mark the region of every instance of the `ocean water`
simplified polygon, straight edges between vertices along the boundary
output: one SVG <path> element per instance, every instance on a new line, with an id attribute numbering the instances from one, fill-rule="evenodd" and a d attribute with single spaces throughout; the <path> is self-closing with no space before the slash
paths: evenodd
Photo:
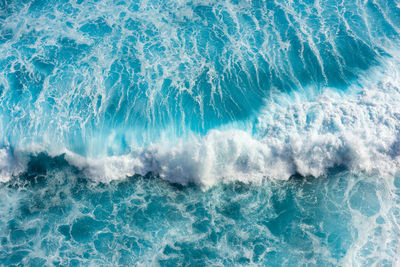
<path id="1" fill-rule="evenodd" d="M 90 0 L 0 0 L 0 266 L 249 266 L 399 266 L 400 260 L 400 0 L 351 1 L 325 0 L 305 1 L 209 0 L 175 1 L 140 0 L 136 1 Z"/>

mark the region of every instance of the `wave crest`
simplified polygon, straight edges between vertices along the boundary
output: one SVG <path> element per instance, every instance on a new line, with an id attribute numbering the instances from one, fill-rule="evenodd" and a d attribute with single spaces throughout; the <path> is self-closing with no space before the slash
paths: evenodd
<path id="1" fill-rule="evenodd" d="M 170 182 L 185 184 L 192 183 L 207 187 L 219 182 L 237 180 L 245 182 L 259 182 L 265 177 L 273 179 L 286 179 L 295 174 L 318 177 L 324 175 L 331 167 L 342 166 L 354 172 L 376 173 L 382 176 L 395 174 L 399 170 L 400 162 L 399 142 L 400 116 L 400 90 L 389 81 L 384 82 L 373 88 L 366 89 L 357 94 L 343 95 L 332 91 L 328 91 L 313 101 L 295 102 L 289 105 L 273 104 L 259 117 L 253 132 L 249 130 L 212 130 L 206 136 L 183 139 L 175 143 L 158 143 L 135 151 L 127 155 L 106 157 L 99 159 L 80 157 L 67 152 L 67 160 L 84 170 L 89 176 L 106 181 L 132 175 L 136 173 L 143 174 L 154 172 Z"/>

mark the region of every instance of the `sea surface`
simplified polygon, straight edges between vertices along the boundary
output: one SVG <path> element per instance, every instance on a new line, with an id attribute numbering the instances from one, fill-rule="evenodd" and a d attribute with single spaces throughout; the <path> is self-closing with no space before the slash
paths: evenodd
<path id="1" fill-rule="evenodd" d="M 0 266 L 400 266 L 400 0 L 370 0 L 356 1 L 334 0 L 136 0 L 0 0 Z"/>

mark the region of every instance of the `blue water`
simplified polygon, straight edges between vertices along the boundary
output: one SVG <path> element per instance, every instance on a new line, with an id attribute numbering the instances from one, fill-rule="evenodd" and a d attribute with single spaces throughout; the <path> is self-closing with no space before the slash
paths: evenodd
<path id="1" fill-rule="evenodd" d="M 185 187 L 165 182 L 152 175 L 131 177 L 125 180 L 105 184 L 94 183 L 84 178 L 61 157 L 50 158 L 42 154 L 31 160 L 27 173 L 2 186 L 0 237 L 2 248 L 0 254 L 1 264 L 48 265 L 73 266 L 93 264 L 103 266 L 150 264 L 165 266 L 196 265 L 273 265 L 297 266 L 307 264 L 318 266 L 347 265 L 357 264 L 364 265 L 392 266 L 398 256 L 399 238 L 398 225 L 399 221 L 400 181 L 398 177 L 390 183 L 374 176 L 352 175 L 343 170 L 332 171 L 326 179 L 295 177 L 287 181 L 275 182 L 266 179 L 261 185 L 244 184 L 239 182 L 216 186 L 205 192 L 194 186 Z M 355 253 L 348 254 L 357 247 Z M 347 256 L 346 262 L 340 262 Z"/>
<path id="2" fill-rule="evenodd" d="M 400 0 L 352 1 L 321 0 L 317 1 L 225 1 L 203 0 L 184 1 L 40 0 L 0 1 L 0 265 L 61 266 L 176 265 L 361 266 L 395 266 L 400 263 L 400 209 Z"/>

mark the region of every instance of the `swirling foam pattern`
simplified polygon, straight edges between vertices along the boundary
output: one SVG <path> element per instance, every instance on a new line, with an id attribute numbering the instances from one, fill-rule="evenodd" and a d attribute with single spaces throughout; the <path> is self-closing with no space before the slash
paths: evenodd
<path id="1" fill-rule="evenodd" d="M 184 1 L 38 0 L 0 0 L 0 209 L 0 265 L 48 265 L 74 266 L 83 265 L 238 265 L 393 266 L 399 264 L 400 244 L 399 211 L 400 191 L 400 0 L 350 1 L 328 0 L 311 1 L 203 0 Z"/>
<path id="2" fill-rule="evenodd" d="M 236 266 L 240 265 L 297 266 L 301 265 L 322 266 L 393 266 L 399 263 L 398 255 L 400 242 L 399 225 L 400 178 L 382 179 L 376 176 L 354 175 L 342 170 L 331 171 L 327 179 L 294 177 L 288 181 L 273 182 L 269 179 L 258 185 L 237 183 L 220 184 L 204 192 L 197 187 L 174 186 L 151 176 L 142 177 L 136 176 L 124 181 L 115 181 L 105 184 L 96 184 L 82 177 L 80 172 L 68 164 L 62 157 L 49 158 L 43 154 L 31 160 L 27 173 L 0 187 L 1 198 L 0 203 L 0 262 L 6 265 L 55 266 L 130 266 L 135 265 L 154 266 Z"/>

